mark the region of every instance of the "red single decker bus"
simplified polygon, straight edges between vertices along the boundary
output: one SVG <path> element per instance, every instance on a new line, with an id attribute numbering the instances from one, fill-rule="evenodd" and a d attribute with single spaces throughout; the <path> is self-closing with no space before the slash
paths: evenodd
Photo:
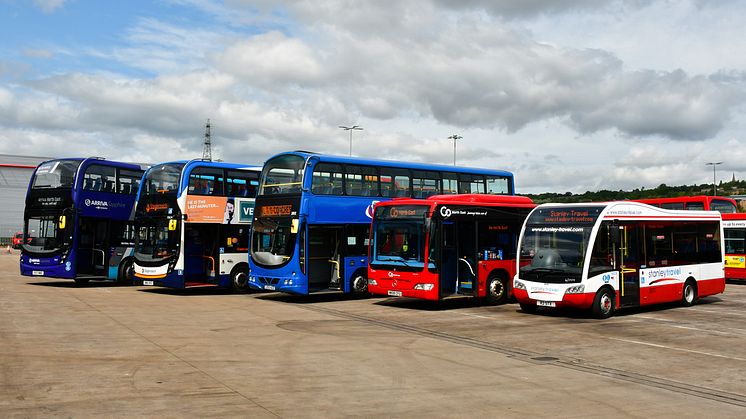
<path id="1" fill-rule="evenodd" d="M 410 297 L 436 301 L 454 295 L 485 298 L 491 304 L 503 303 L 512 295 L 511 280 L 515 274 L 517 241 L 523 221 L 535 205 L 529 198 L 514 196 L 467 195 L 438 195 L 423 199 L 397 199 L 376 204 L 372 223 L 368 275 L 368 290 L 373 294 L 401 297 Z"/>
<path id="2" fill-rule="evenodd" d="M 737 202 L 731 198 L 719 196 L 712 196 L 701 195 L 697 196 L 688 196 L 664 198 L 659 198 L 637 199 L 633 201 L 639 202 L 665 209 L 678 210 L 692 210 L 717 211 L 723 214 L 732 213 L 736 213 L 738 206 Z"/>
<path id="3" fill-rule="evenodd" d="M 722 223 L 724 235 L 725 251 L 725 275 L 726 279 L 735 280 L 746 280 L 746 213 L 737 213 L 733 214 L 722 214 Z"/>

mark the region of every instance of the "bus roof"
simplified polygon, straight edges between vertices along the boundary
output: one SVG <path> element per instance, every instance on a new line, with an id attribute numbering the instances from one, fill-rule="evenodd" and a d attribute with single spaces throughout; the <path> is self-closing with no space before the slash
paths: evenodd
<path id="1" fill-rule="evenodd" d="M 682 202 L 710 202 L 716 199 L 730 201 L 734 202 L 736 201 L 729 197 L 720 196 L 700 195 L 694 195 L 692 196 L 669 197 L 661 198 L 652 198 L 636 199 L 633 201 L 649 204 L 675 203 Z"/>
<path id="2" fill-rule="evenodd" d="M 157 163 L 152 166 L 167 164 L 184 164 L 186 168 L 190 168 L 198 166 L 204 166 L 235 169 L 248 169 L 261 170 L 262 165 L 246 164 L 225 162 L 211 161 L 199 159 L 193 159 L 191 160 L 179 160 L 163 162 Z"/>
<path id="3" fill-rule="evenodd" d="M 437 171 L 460 173 L 477 173 L 492 174 L 502 176 L 508 176 L 512 177 L 513 173 L 504 170 L 473 168 L 435 164 L 420 163 L 371 159 L 356 157 L 322 154 L 306 151 L 290 151 L 277 154 L 268 159 L 268 161 L 276 157 L 283 155 L 297 155 L 307 160 L 309 158 L 315 158 L 322 162 L 345 164 L 368 165 L 419 170 L 426 171 L 430 170 Z"/>
<path id="4" fill-rule="evenodd" d="M 602 210 L 598 218 L 608 220 L 613 219 L 624 220 L 647 219 L 676 219 L 685 220 L 721 219 L 721 214 L 716 211 L 669 210 L 642 203 L 635 201 L 615 201 L 609 202 L 558 204 L 542 204 L 535 209 L 559 208 L 558 209 L 586 208 L 591 207 L 601 207 Z"/>
<path id="5" fill-rule="evenodd" d="M 536 206 L 530 198 L 521 196 L 499 195 L 477 194 L 452 194 L 450 195 L 434 195 L 424 199 L 406 198 L 394 198 L 393 200 L 381 202 L 375 205 L 380 206 L 415 205 L 423 205 L 436 206 L 440 204 L 459 205 L 467 205 L 498 206 L 515 207 L 532 208 Z"/>
<path id="6" fill-rule="evenodd" d="M 66 160 L 67 161 L 81 161 L 80 168 L 83 169 L 91 164 L 99 164 L 116 167 L 125 168 L 136 170 L 146 170 L 147 165 L 136 163 L 108 160 L 102 157 L 70 157 L 68 158 L 57 158 L 44 161 L 39 164 L 37 168 L 47 163 Z"/>

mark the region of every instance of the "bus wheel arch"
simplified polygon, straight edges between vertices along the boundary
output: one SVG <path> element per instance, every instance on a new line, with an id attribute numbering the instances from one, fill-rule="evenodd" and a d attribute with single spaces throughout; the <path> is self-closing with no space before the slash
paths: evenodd
<path id="1" fill-rule="evenodd" d="M 594 298 L 592 309 L 594 317 L 601 319 L 609 318 L 615 312 L 615 294 L 613 289 L 609 286 L 605 286 L 598 290 Z"/>
<path id="2" fill-rule="evenodd" d="M 507 301 L 509 292 L 508 286 L 508 273 L 503 270 L 493 270 L 488 276 L 486 282 L 486 300 L 489 304 L 496 305 L 504 303 Z"/>
<path id="3" fill-rule="evenodd" d="M 117 277 L 117 285 L 132 285 L 133 281 L 131 271 L 134 263 L 133 258 L 127 257 L 122 260 L 119 265 Z"/>
<path id="4" fill-rule="evenodd" d="M 357 269 L 350 278 L 350 291 L 353 295 L 358 296 L 368 296 L 368 288 L 367 271 L 363 269 Z"/>
<path id="5" fill-rule="evenodd" d="M 695 304 L 698 298 L 698 291 L 696 282 L 693 277 L 689 277 L 685 282 L 682 289 L 682 298 L 681 302 L 684 307 L 689 307 Z"/>
<path id="6" fill-rule="evenodd" d="M 249 272 L 249 268 L 248 264 L 243 262 L 236 265 L 231 271 L 230 275 L 232 288 L 238 291 L 245 291 L 249 290 L 248 284 Z"/>

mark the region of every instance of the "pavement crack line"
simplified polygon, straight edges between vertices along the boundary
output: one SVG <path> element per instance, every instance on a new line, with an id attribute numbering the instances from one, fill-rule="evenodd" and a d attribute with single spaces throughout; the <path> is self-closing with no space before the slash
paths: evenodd
<path id="1" fill-rule="evenodd" d="M 578 360 L 565 360 L 560 359 L 550 362 L 539 362 L 543 365 L 552 365 L 576 371 L 633 383 L 637 384 L 723 403 L 742 407 L 746 407 L 746 395 L 679 382 L 672 380 L 611 368 L 601 365 L 588 364 Z M 415 326 L 383 320 L 324 307 L 304 305 L 304 309 L 347 319 L 354 320 L 381 327 L 455 343 L 506 355 L 525 362 L 536 364 L 537 360 L 531 359 L 545 356 L 545 354 L 483 341 L 476 339 L 427 329 Z"/>
<path id="2" fill-rule="evenodd" d="M 187 365 L 215 382 L 219 384 L 232 393 L 242 398 L 267 412 L 269 414 L 275 417 L 281 417 L 257 401 L 235 389 L 226 383 L 195 365 L 191 362 L 183 358 L 149 338 L 143 335 L 127 325 L 84 300 L 76 295 L 69 293 L 70 295 L 83 304 L 114 322 L 164 352 L 168 354 L 177 360 Z"/>

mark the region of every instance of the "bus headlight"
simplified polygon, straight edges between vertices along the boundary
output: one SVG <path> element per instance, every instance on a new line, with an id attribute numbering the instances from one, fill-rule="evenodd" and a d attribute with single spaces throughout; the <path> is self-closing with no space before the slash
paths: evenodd
<path id="1" fill-rule="evenodd" d="M 578 285 L 568 288 L 565 293 L 566 294 L 579 294 L 584 293 L 584 285 L 580 284 L 582 285 Z"/>
<path id="2" fill-rule="evenodd" d="M 368 284 L 373 286 L 377 286 L 378 285 L 376 280 L 374 279 L 368 279 Z"/>
<path id="3" fill-rule="evenodd" d="M 419 290 L 430 291 L 434 288 L 434 284 L 430 283 L 423 283 L 425 284 L 419 283 L 421 284 L 417 284 L 412 288 L 415 290 Z"/>
<path id="4" fill-rule="evenodd" d="M 517 279 L 514 282 L 514 289 L 525 290 L 526 290 L 526 288 L 525 284 L 521 281 Z"/>

